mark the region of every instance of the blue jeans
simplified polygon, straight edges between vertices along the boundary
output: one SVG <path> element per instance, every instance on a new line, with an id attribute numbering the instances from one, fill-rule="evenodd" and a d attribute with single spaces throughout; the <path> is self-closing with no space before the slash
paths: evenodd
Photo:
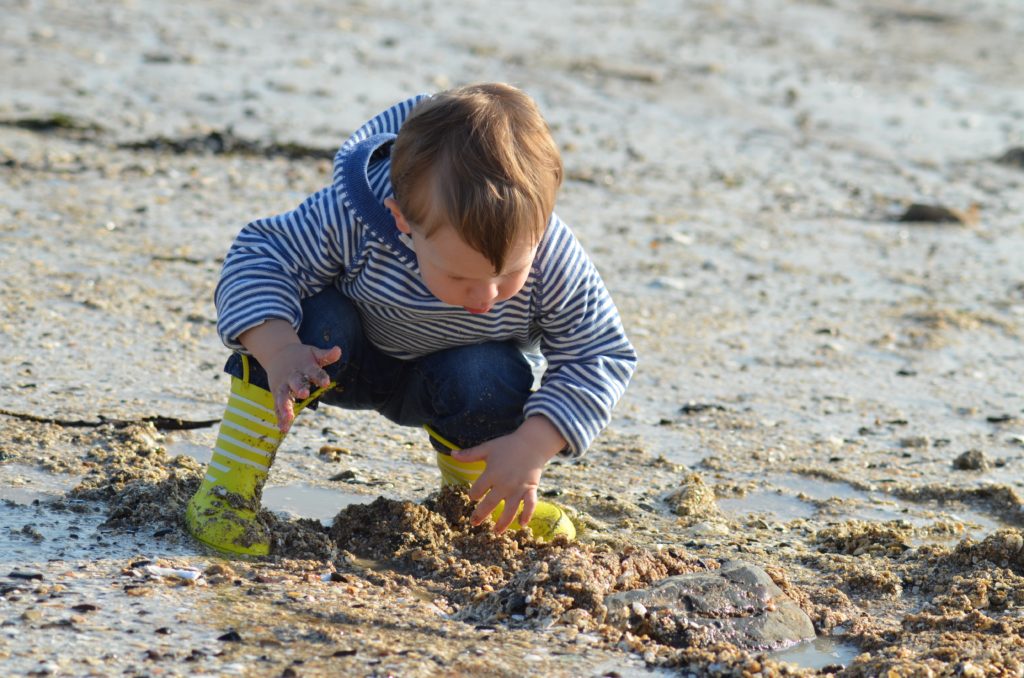
<path id="1" fill-rule="evenodd" d="M 341 360 L 323 368 L 337 385 L 309 406 L 316 408 L 318 402 L 356 410 L 375 410 L 399 425 L 418 426 L 428 424 L 442 436 L 460 447 L 471 447 L 515 430 L 523 422 L 523 408 L 532 386 L 533 377 L 529 362 L 512 342 L 492 342 L 455 347 L 411 360 L 401 360 L 384 354 L 366 339 L 358 311 L 353 303 L 332 287 L 302 301 L 303 321 L 298 333 L 303 343 L 324 348 L 339 346 L 342 351 Z M 250 357 L 250 383 L 269 390 L 265 370 Z M 236 377 L 242 377 L 242 357 L 235 352 L 228 360 L 225 371 Z"/>

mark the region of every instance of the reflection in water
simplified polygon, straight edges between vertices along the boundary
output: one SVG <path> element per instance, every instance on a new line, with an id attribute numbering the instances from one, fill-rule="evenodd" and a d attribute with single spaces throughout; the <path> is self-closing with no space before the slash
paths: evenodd
<path id="1" fill-rule="evenodd" d="M 800 643 L 790 648 L 770 655 L 774 660 L 795 664 L 803 668 L 818 669 L 831 665 L 848 665 L 860 652 L 856 646 L 830 637 L 824 636 Z"/>
<path id="2" fill-rule="evenodd" d="M 1009 525 L 996 517 L 971 507 L 954 503 L 910 502 L 879 491 L 863 491 L 845 483 L 793 475 L 776 474 L 768 477 L 763 487 L 741 497 L 717 499 L 717 503 L 724 513 L 735 518 L 751 515 L 757 515 L 778 522 L 815 518 L 831 523 L 855 520 L 872 522 L 903 521 L 917 529 L 913 544 L 958 541 L 967 536 L 979 540 L 996 530 Z"/>
<path id="3" fill-rule="evenodd" d="M 774 520 L 786 522 L 791 520 L 812 518 L 816 510 L 814 506 L 795 497 L 768 490 L 758 490 L 738 498 L 728 498 L 718 499 L 717 502 L 722 511 L 731 516 L 739 516 L 751 514 L 767 515 Z"/>
<path id="4" fill-rule="evenodd" d="M 263 494 L 263 506 L 269 510 L 286 513 L 292 516 L 318 520 L 328 526 L 339 511 L 349 505 L 372 502 L 376 497 L 324 488 L 301 484 L 265 487 Z"/>
<path id="5" fill-rule="evenodd" d="M 210 446 L 197 444 L 186 440 L 175 440 L 167 445 L 166 453 L 171 457 L 182 455 L 186 455 L 195 459 L 202 464 L 207 464 L 212 457 L 212 450 Z"/>
<path id="6" fill-rule="evenodd" d="M 24 464 L 11 463 L 0 466 L 0 499 L 23 505 L 31 504 L 35 500 L 53 499 L 62 495 L 80 481 L 81 476 L 57 474 Z"/>

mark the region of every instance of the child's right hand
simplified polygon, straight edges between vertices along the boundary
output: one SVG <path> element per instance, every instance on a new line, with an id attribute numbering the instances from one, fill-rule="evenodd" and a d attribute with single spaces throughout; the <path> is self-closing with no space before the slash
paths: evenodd
<path id="1" fill-rule="evenodd" d="M 330 377 L 322 368 L 339 360 L 341 356 L 341 349 L 337 346 L 325 349 L 299 343 L 284 346 L 266 363 L 260 361 L 267 373 L 270 390 L 274 397 L 275 411 L 280 432 L 288 432 L 295 417 L 294 403 L 308 398 L 311 392 L 310 385 L 320 388 L 327 387 L 330 383 Z"/>
<path id="2" fill-rule="evenodd" d="M 310 384 L 322 389 L 330 384 L 330 378 L 322 368 L 339 360 L 341 356 L 341 349 L 337 346 L 325 349 L 302 343 L 294 329 L 286 321 L 274 319 L 249 329 L 237 339 L 256 359 L 267 373 L 269 389 L 273 396 L 279 431 L 287 433 L 295 417 L 294 403 L 310 396 Z"/>

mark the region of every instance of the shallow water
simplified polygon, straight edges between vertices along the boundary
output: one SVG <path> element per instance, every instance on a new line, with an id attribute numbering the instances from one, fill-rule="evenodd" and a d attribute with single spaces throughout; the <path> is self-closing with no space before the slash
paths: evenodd
<path id="1" fill-rule="evenodd" d="M 831 637 L 819 637 L 813 640 L 804 642 L 779 652 L 772 653 L 771 657 L 778 661 L 794 664 L 800 667 L 810 669 L 819 669 L 831 665 L 847 666 L 860 652 L 856 646 Z"/>
<path id="2" fill-rule="evenodd" d="M 363 494 L 347 493 L 343 491 L 299 483 L 301 484 L 274 486 L 268 485 L 263 491 L 263 504 L 265 508 L 282 513 L 291 518 L 299 517 L 319 520 L 325 525 L 329 525 L 334 517 L 341 509 L 354 504 L 363 504 L 372 502 L 374 498 Z"/>
<path id="3" fill-rule="evenodd" d="M 170 456 L 185 455 L 190 457 L 203 464 L 207 464 L 212 457 L 212 448 L 208 445 L 200 444 L 191 440 L 177 438 L 179 439 L 171 439 L 166 446 L 167 452 Z"/>
<path id="4" fill-rule="evenodd" d="M 349 505 L 371 502 L 377 497 L 365 494 L 352 493 L 333 487 L 325 487 L 302 482 L 283 484 L 268 484 L 263 491 L 263 507 L 282 514 L 288 518 L 306 518 L 319 520 L 327 527 L 339 511 Z M 165 449 L 170 456 L 185 455 L 203 464 L 207 464 L 212 456 L 210 445 L 195 440 L 199 437 L 208 437 L 211 433 L 170 436 Z M 372 466 L 379 467 L 381 462 L 377 461 Z"/>
<path id="5" fill-rule="evenodd" d="M 727 514 L 735 516 L 764 515 L 775 521 L 781 522 L 812 517 L 816 511 L 814 506 L 805 502 L 794 496 L 783 494 L 773 491 L 764 490 L 751 492 L 742 497 L 717 499 L 717 504 Z"/>
<path id="6" fill-rule="evenodd" d="M 753 491 L 741 497 L 719 498 L 716 503 L 726 514 L 734 517 L 759 516 L 778 522 L 815 518 L 829 522 L 859 520 L 872 522 L 903 521 L 916 528 L 929 528 L 937 523 L 952 524 L 953 530 L 917 535 L 913 540 L 914 544 L 955 542 L 968 536 L 978 541 L 998 529 L 1013 526 L 1002 519 L 966 505 L 932 502 L 912 502 L 896 498 L 881 492 L 859 490 L 848 484 L 799 476 L 770 475 L 765 480 L 766 488 Z M 835 504 L 830 500 L 841 500 Z"/>
<path id="7" fill-rule="evenodd" d="M 0 465 L 0 501 L 6 501 L 18 504 L 29 504 L 37 500 L 43 501 L 61 496 L 79 482 L 82 476 L 51 473 L 27 464 L 11 463 Z"/>
<path id="8" fill-rule="evenodd" d="M 34 506 L 2 502 L 0 508 L 0 561 L 4 567 L 16 568 L 33 567 L 51 560 L 128 557 L 133 549 L 129 546 L 126 550 L 123 540 L 103 533 L 99 528 L 105 519 L 105 507 L 93 504 L 83 503 L 78 508 L 83 512 L 52 511 L 45 504 Z M 144 539 L 138 546 L 145 548 Z"/>

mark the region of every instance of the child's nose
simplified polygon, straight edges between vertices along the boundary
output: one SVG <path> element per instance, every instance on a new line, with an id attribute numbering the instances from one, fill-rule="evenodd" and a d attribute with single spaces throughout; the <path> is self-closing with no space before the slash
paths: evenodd
<path id="1" fill-rule="evenodd" d="M 474 306 L 479 307 L 483 307 L 488 305 L 498 297 L 498 286 L 495 284 L 486 284 L 473 287 L 470 294 Z"/>

